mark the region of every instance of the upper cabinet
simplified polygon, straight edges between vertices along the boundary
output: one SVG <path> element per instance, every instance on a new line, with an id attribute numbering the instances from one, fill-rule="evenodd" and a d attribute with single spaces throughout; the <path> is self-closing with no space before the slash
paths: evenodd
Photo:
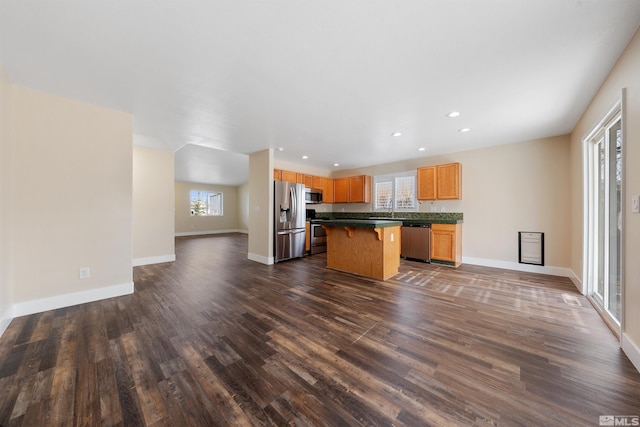
<path id="1" fill-rule="evenodd" d="M 461 199 L 462 191 L 461 185 L 462 175 L 462 168 L 460 163 L 453 163 L 449 164 L 441 165 L 436 166 L 436 185 L 437 189 L 436 196 L 438 200 L 448 200 Z"/>
<path id="2" fill-rule="evenodd" d="M 323 189 L 323 203 L 334 203 L 334 190 L 333 179 L 329 178 L 324 178 Z"/>
<path id="3" fill-rule="evenodd" d="M 431 166 L 429 167 L 423 167 L 417 169 L 417 200 L 436 200 L 436 166 Z"/>
<path id="4" fill-rule="evenodd" d="M 371 203 L 371 176 L 363 175 L 359 176 L 353 176 L 349 177 L 349 203 Z"/>
<path id="5" fill-rule="evenodd" d="M 296 183 L 297 181 L 297 174 L 294 172 L 287 171 L 283 170 L 281 170 L 281 181 L 288 182 Z"/>
<path id="6" fill-rule="evenodd" d="M 312 181 L 310 186 L 306 186 L 316 189 L 320 189 L 323 190 L 324 188 L 324 181 L 330 178 L 326 178 L 318 176 L 312 176 Z"/>
<path id="7" fill-rule="evenodd" d="M 417 173 L 417 195 L 419 200 L 452 200 L 461 199 L 461 194 L 462 168 L 460 162 L 440 165 L 418 168 Z"/>
<path id="8" fill-rule="evenodd" d="M 333 197 L 334 203 L 349 203 L 349 177 L 343 178 L 337 178 L 333 179 Z"/>
<path id="9" fill-rule="evenodd" d="M 355 176 L 333 179 L 333 203 L 371 203 L 371 176 L 363 175 Z"/>
<path id="10" fill-rule="evenodd" d="M 321 189 L 323 193 L 323 203 L 371 203 L 371 198 L 372 180 L 371 176 L 363 175 L 332 179 L 332 178 L 310 175 L 283 170 L 278 169 L 274 169 L 274 180 L 298 183 L 302 183 L 308 188 Z"/>

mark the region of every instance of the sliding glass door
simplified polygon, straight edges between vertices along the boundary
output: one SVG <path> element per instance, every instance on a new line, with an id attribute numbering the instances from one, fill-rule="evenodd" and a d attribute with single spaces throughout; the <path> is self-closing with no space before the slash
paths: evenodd
<path id="1" fill-rule="evenodd" d="M 598 127 L 587 140 L 587 149 L 586 164 L 588 173 L 586 238 L 587 242 L 586 274 L 588 295 L 601 310 L 610 324 L 619 330 L 621 315 L 622 269 L 622 243 L 621 239 L 622 217 L 621 203 L 622 185 L 622 131 L 620 110 L 616 110 L 604 124 Z"/>

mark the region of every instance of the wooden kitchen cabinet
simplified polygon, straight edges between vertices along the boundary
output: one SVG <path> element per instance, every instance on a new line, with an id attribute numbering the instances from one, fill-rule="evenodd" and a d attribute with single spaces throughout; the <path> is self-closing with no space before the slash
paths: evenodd
<path id="1" fill-rule="evenodd" d="M 338 178 L 333 179 L 333 203 L 371 203 L 371 176 L 363 175 Z"/>
<path id="2" fill-rule="evenodd" d="M 436 166 L 430 166 L 428 167 L 422 167 L 417 169 L 417 200 L 436 200 Z"/>
<path id="3" fill-rule="evenodd" d="M 282 171 L 278 169 L 274 169 L 274 180 L 277 181 L 281 181 L 282 179 L 281 171 L 282 173 Z"/>
<path id="4" fill-rule="evenodd" d="M 353 176 L 349 177 L 349 203 L 371 203 L 371 176 L 363 175 L 359 176 Z"/>
<path id="5" fill-rule="evenodd" d="M 281 170 L 281 181 L 288 182 L 296 183 L 296 173 L 294 172 L 289 171 Z"/>
<path id="6" fill-rule="evenodd" d="M 310 221 L 306 221 L 305 231 L 306 229 L 305 238 L 305 252 L 309 253 L 311 248 L 310 244 L 311 238 L 311 234 Z"/>
<path id="7" fill-rule="evenodd" d="M 333 179 L 329 178 L 324 178 L 323 189 L 323 203 L 334 203 L 334 194 L 333 196 L 334 188 Z"/>
<path id="8" fill-rule="evenodd" d="M 461 224 L 432 224 L 431 229 L 431 258 L 432 262 L 441 263 L 457 267 L 460 265 L 462 256 L 462 229 Z"/>
<path id="9" fill-rule="evenodd" d="M 312 183 L 311 188 L 324 190 L 324 182 L 326 178 L 318 176 L 313 176 L 312 179 Z"/>
<path id="10" fill-rule="evenodd" d="M 335 178 L 333 181 L 333 197 L 334 203 L 349 203 L 349 177 L 343 178 Z"/>
<path id="11" fill-rule="evenodd" d="M 452 200 L 461 199 L 461 194 L 462 168 L 460 162 L 440 165 L 417 168 L 417 200 Z"/>
<path id="12" fill-rule="evenodd" d="M 461 199 L 461 163 L 452 163 L 450 164 L 440 165 L 436 166 L 436 183 L 437 187 L 436 196 L 438 200 L 448 200 Z"/>

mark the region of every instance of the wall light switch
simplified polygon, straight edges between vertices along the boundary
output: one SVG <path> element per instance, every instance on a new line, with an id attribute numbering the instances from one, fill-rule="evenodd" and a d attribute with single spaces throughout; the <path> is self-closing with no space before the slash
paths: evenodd
<path id="1" fill-rule="evenodd" d="M 640 213 L 640 195 L 635 195 L 637 196 L 632 196 L 632 213 Z"/>

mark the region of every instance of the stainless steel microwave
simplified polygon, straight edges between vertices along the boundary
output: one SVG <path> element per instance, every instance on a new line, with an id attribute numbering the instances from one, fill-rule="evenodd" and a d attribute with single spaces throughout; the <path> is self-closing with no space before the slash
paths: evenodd
<path id="1" fill-rule="evenodd" d="M 317 204 L 322 203 L 322 189 L 305 188 L 305 198 L 306 204 Z"/>

